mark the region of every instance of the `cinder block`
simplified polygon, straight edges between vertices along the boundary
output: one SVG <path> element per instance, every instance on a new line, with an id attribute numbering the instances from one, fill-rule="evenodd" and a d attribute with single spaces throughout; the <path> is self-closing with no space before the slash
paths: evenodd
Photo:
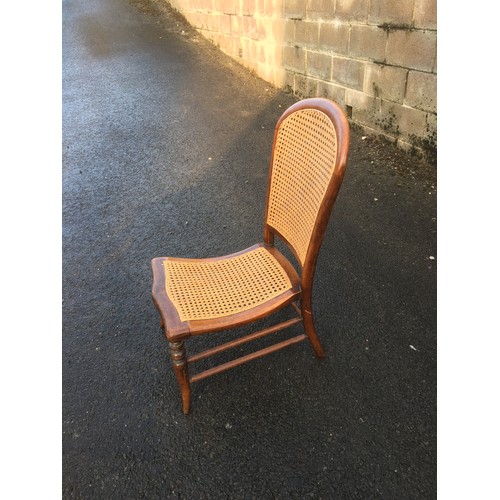
<path id="1" fill-rule="evenodd" d="M 292 18 L 301 20 L 306 18 L 306 0 L 283 0 L 283 13 L 284 17 Z"/>
<path id="2" fill-rule="evenodd" d="M 215 14 L 209 14 L 209 30 L 215 32 L 219 33 L 220 31 L 220 16 Z"/>
<path id="3" fill-rule="evenodd" d="M 436 31 L 406 30 L 396 30 L 389 32 L 386 54 L 386 62 L 389 64 L 429 72 L 433 70 L 436 56 Z"/>
<path id="4" fill-rule="evenodd" d="M 231 33 L 239 36 L 243 34 L 243 17 L 239 15 L 233 15 L 235 16 L 231 16 Z"/>
<path id="5" fill-rule="evenodd" d="M 273 22 L 271 19 L 263 17 L 257 17 L 256 22 L 257 38 L 260 40 L 273 39 Z"/>
<path id="6" fill-rule="evenodd" d="M 368 21 L 372 24 L 378 24 L 404 26 L 411 27 L 413 20 L 413 9 L 415 0 L 372 0 Z"/>
<path id="7" fill-rule="evenodd" d="M 213 11 L 213 0 L 202 0 L 202 2 L 201 6 L 204 11 L 208 13 L 214 12 Z"/>
<path id="8" fill-rule="evenodd" d="M 394 101 L 402 104 L 405 96 L 405 89 L 408 70 L 401 68 L 377 64 L 366 64 L 365 71 L 364 92 L 369 95 L 387 100 Z"/>
<path id="9" fill-rule="evenodd" d="M 217 41 L 219 47 L 223 52 L 232 56 L 233 54 L 233 42 L 230 35 L 220 34 L 219 35 Z"/>
<path id="10" fill-rule="evenodd" d="M 383 62 L 385 58 L 385 53 L 387 41 L 387 32 L 384 30 L 376 26 L 360 25 L 353 25 L 351 28 L 349 42 L 349 55 L 357 58 L 368 59 L 375 61 Z"/>
<path id="11" fill-rule="evenodd" d="M 254 14 L 257 15 L 261 16 L 264 15 L 265 11 L 265 0 L 254 0 L 255 7 Z"/>
<path id="12" fill-rule="evenodd" d="M 258 41 L 257 43 L 256 41 L 257 51 L 257 60 L 259 64 L 259 72 L 260 70 L 260 66 L 269 66 L 271 62 L 271 58 L 266 49 L 265 43 Z"/>
<path id="13" fill-rule="evenodd" d="M 330 82 L 318 81 L 318 96 L 321 97 L 327 98 L 337 103 L 345 110 L 346 103 L 345 102 L 345 97 L 346 91 L 345 87 L 340 86 Z"/>
<path id="14" fill-rule="evenodd" d="M 437 136 L 437 116 L 436 114 L 428 113 L 426 117 L 426 131 L 428 135 L 433 137 L 436 138 Z"/>
<path id="15" fill-rule="evenodd" d="M 282 18 L 277 18 L 272 20 L 274 27 L 273 29 L 274 39 L 277 44 L 281 44 L 286 45 L 286 44 L 293 45 L 295 41 L 295 27 L 296 21 L 290 19 Z"/>
<path id="16" fill-rule="evenodd" d="M 252 57 L 256 54 L 254 54 L 253 41 L 246 38 L 241 38 L 241 57 L 240 62 L 244 63 L 248 68 L 248 61 L 252 61 Z"/>
<path id="17" fill-rule="evenodd" d="M 436 106 L 437 102 L 437 79 L 435 74 L 413 71 L 409 71 L 405 100 L 405 104 L 411 107 L 434 113 L 437 111 Z"/>
<path id="18" fill-rule="evenodd" d="M 283 65 L 283 46 L 274 44 L 273 42 L 268 42 L 269 46 L 268 50 L 273 52 L 274 56 L 273 63 L 274 64 L 276 68 L 280 68 L 281 69 Z"/>
<path id="19" fill-rule="evenodd" d="M 274 77 L 273 84 L 278 88 L 285 88 L 286 86 L 286 71 L 282 68 L 278 66 L 274 66 Z"/>
<path id="20" fill-rule="evenodd" d="M 327 54 L 316 52 L 310 51 L 306 51 L 306 74 L 320 79 L 329 81 L 331 77 L 332 60 L 332 56 Z"/>
<path id="21" fill-rule="evenodd" d="M 239 9 L 239 0 L 222 0 L 220 6 L 218 7 L 221 12 L 227 15 L 235 15 L 238 13 Z M 215 8 L 215 3 L 214 6 Z"/>
<path id="22" fill-rule="evenodd" d="M 227 15 L 221 15 L 220 18 L 220 31 L 225 34 L 227 34 L 231 33 L 231 16 Z"/>
<path id="23" fill-rule="evenodd" d="M 275 56 L 276 52 L 274 44 L 264 41 L 260 42 L 260 43 L 264 56 L 265 63 L 268 65 L 273 66 L 276 64 Z"/>
<path id="24" fill-rule="evenodd" d="M 352 22 L 366 22 L 368 18 L 369 0 L 336 0 L 335 13 L 335 18 L 341 20 Z"/>
<path id="25" fill-rule="evenodd" d="M 376 97 L 370 96 L 362 92 L 351 89 L 346 89 L 345 94 L 345 104 L 351 106 L 352 112 L 352 119 L 357 122 L 369 127 L 376 129 L 378 128 L 378 123 L 380 119 L 380 113 L 381 99 Z"/>
<path id="26" fill-rule="evenodd" d="M 252 39 L 258 39 L 256 19 L 252 16 L 243 16 L 243 35 Z"/>
<path id="27" fill-rule="evenodd" d="M 210 15 L 205 13 L 202 13 L 200 16 L 200 29 L 205 30 L 209 30 L 210 24 Z"/>
<path id="28" fill-rule="evenodd" d="M 259 63 L 259 67 L 262 65 L 267 65 L 266 54 L 265 48 L 263 47 L 262 43 L 259 42 L 255 42 L 255 46 L 254 59 Z"/>
<path id="29" fill-rule="evenodd" d="M 248 44 L 249 49 L 248 54 L 249 55 L 248 59 L 251 61 L 255 62 L 255 70 L 257 70 L 257 66 L 259 61 L 259 47 L 255 40 L 249 40 L 249 46 Z"/>
<path id="30" fill-rule="evenodd" d="M 431 153 L 431 155 L 435 157 L 437 150 L 437 116 L 429 112 L 426 117 L 426 137 L 422 138 L 421 145 L 425 148 L 427 153 Z"/>
<path id="31" fill-rule="evenodd" d="M 254 40 L 249 41 L 253 47 L 253 52 L 252 50 L 253 58 L 257 64 L 258 65 L 268 65 L 267 54 L 262 42 Z"/>
<path id="32" fill-rule="evenodd" d="M 250 60 L 251 56 L 251 48 L 252 44 L 250 39 L 243 37 L 239 37 L 241 42 L 241 58 L 244 60 Z"/>
<path id="33" fill-rule="evenodd" d="M 307 0 L 306 7 L 306 15 L 307 19 L 318 20 L 330 20 L 334 19 L 335 15 L 335 0 Z"/>
<path id="34" fill-rule="evenodd" d="M 295 43 L 302 46 L 309 46 L 316 47 L 319 41 L 319 24 L 314 21 L 297 21 L 295 28 Z"/>
<path id="35" fill-rule="evenodd" d="M 259 11 L 260 15 L 264 16 L 269 17 L 273 16 L 274 12 L 274 8 L 271 0 L 263 0 L 263 3 L 262 10 Z"/>
<path id="36" fill-rule="evenodd" d="M 241 0 L 241 14 L 244 16 L 251 16 L 255 14 L 255 0 Z"/>
<path id="37" fill-rule="evenodd" d="M 285 90 L 290 92 L 294 92 L 294 79 L 295 75 L 294 71 L 284 70 L 284 82 L 283 87 Z"/>
<path id="38" fill-rule="evenodd" d="M 258 59 L 258 53 L 256 45 L 255 40 L 249 39 L 247 39 L 247 53 L 246 51 L 247 56 L 246 59 L 250 61 L 255 61 L 257 67 Z"/>
<path id="39" fill-rule="evenodd" d="M 223 35 L 215 31 L 209 31 L 208 34 L 208 36 L 212 43 L 216 46 L 220 48 L 221 46 L 221 39 L 223 39 Z"/>
<path id="40" fill-rule="evenodd" d="M 266 15 L 272 17 L 283 17 L 284 7 L 284 1 L 286 0 L 266 0 Z"/>
<path id="41" fill-rule="evenodd" d="M 360 61 L 345 58 L 333 57 L 332 81 L 336 82 L 347 87 L 358 90 L 363 90 L 365 63 Z"/>
<path id="42" fill-rule="evenodd" d="M 238 59 L 242 56 L 241 43 L 241 38 L 238 36 L 230 35 L 226 35 L 225 37 L 226 39 L 228 44 L 230 44 L 230 48 L 231 54 L 234 58 Z"/>
<path id="43" fill-rule="evenodd" d="M 415 0 L 414 26 L 418 28 L 429 29 L 437 29 L 437 0 Z"/>
<path id="44" fill-rule="evenodd" d="M 257 75 L 261 78 L 268 82 L 272 81 L 272 80 L 274 76 L 273 68 L 265 63 L 260 63 L 259 61 L 257 68 Z"/>
<path id="45" fill-rule="evenodd" d="M 426 113 L 420 110 L 387 101 L 381 101 L 381 118 L 379 123 L 379 127 L 386 132 L 401 138 L 402 140 L 411 141 L 415 137 L 426 137 Z"/>
<path id="46" fill-rule="evenodd" d="M 298 21 L 293 21 L 289 19 L 285 19 L 285 36 L 284 41 L 287 43 L 294 44 L 295 42 L 295 25 L 296 27 Z"/>
<path id="47" fill-rule="evenodd" d="M 190 24 L 196 28 L 200 28 L 201 26 L 201 14 L 197 12 L 188 12 L 190 13 L 186 13 L 186 18 L 189 22 Z"/>
<path id="48" fill-rule="evenodd" d="M 305 74 L 306 64 L 305 54 L 305 50 L 299 47 L 294 47 L 284 46 L 283 49 L 283 62 L 285 69 L 288 69 L 298 73 Z"/>
<path id="49" fill-rule="evenodd" d="M 349 25 L 344 23 L 320 23 L 319 45 L 321 50 L 328 51 L 332 51 L 338 54 L 346 55 L 348 51 L 349 39 Z"/>
<path id="50" fill-rule="evenodd" d="M 295 81 L 294 90 L 295 94 L 301 97 L 316 97 L 317 93 L 318 81 L 308 77 L 299 74 L 295 74 Z"/>

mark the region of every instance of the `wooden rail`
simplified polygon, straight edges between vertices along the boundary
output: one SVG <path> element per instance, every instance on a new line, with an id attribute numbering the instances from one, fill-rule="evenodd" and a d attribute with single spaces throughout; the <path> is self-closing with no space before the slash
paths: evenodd
<path id="1" fill-rule="evenodd" d="M 196 374 L 190 378 L 190 382 L 195 382 L 216 374 L 223 372 L 249 361 L 266 355 L 279 350 L 290 345 L 300 342 L 307 339 L 307 334 L 302 334 L 297 336 L 247 355 L 225 363 Z"/>
<path id="2" fill-rule="evenodd" d="M 293 318 L 291 319 L 270 327 L 248 335 L 244 337 L 234 340 L 188 357 L 187 362 L 190 363 L 197 361 L 226 350 L 254 340 L 291 326 L 302 321 L 302 318 Z"/>

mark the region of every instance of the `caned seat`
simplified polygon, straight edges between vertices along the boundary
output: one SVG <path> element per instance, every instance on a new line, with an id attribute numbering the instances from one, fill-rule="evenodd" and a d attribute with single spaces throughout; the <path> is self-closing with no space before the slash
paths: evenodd
<path id="1" fill-rule="evenodd" d="M 170 257 L 153 259 L 154 276 L 159 279 L 154 285 L 154 295 L 169 307 L 159 308 L 168 313 L 162 318 L 164 323 L 169 325 L 169 336 L 171 340 L 184 337 L 186 333 L 199 334 L 208 332 L 215 328 L 234 327 L 248 322 L 248 316 L 257 319 L 283 307 L 300 295 L 300 280 L 297 273 L 291 264 L 276 248 L 260 243 L 240 252 L 223 257 L 199 259 L 187 259 Z"/>
<path id="2" fill-rule="evenodd" d="M 264 224 L 264 241 L 240 252 L 221 257 L 194 259 L 171 257 L 157 257 L 152 260 L 153 282 L 153 299 L 161 317 L 160 322 L 169 343 L 173 368 L 180 386 L 184 413 L 188 414 L 190 406 L 191 383 L 307 339 L 318 357 L 325 355 L 314 326 L 312 311 L 312 286 L 319 250 L 333 206 L 342 182 L 347 161 L 349 142 L 349 127 L 346 117 L 338 105 L 326 99 L 314 98 L 301 100 L 286 110 L 278 121 L 275 129 Z M 184 343 L 189 337 L 237 327 L 267 316 L 287 306 L 291 307 L 294 315 L 291 319 L 188 357 Z M 187 366 L 197 361 L 296 324 L 302 322 L 305 333 L 191 376 Z M 274 236 L 281 238 L 289 247 L 298 264 L 299 272 L 274 246 Z"/>

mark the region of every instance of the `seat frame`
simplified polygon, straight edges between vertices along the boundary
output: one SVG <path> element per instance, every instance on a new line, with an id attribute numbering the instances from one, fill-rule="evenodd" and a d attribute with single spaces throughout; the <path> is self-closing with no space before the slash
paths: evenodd
<path id="1" fill-rule="evenodd" d="M 168 341 L 173 368 L 181 390 L 183 412 L 188 415 L 190 407 L 191 383 L 198 381 L 304 340 L 308 339 L 317 357 L 321 358 L 326 355 L 316 331 L 312 309 L 312 289 L 317 260 L 329 219 L 343 179 L 348 157 L 350 133 L 347 118 L 339 106 L 331 101 L 321 98 L 310 98 L 298 102 L 288 108 L 278 120 L 275 129 L 268 183 L 264 229 L 264 242 L 232 255 L 203 260 L 214 261 L 242 254 L 263 245 L 278 261 L 291 279 L 292 288 L 280 296 L 265 303 L 246 311 L 216 319 L 182 322 L 174 305 L 169 298 L 165 289 L 165 273 L 163 267 L 164 256 L 152 259 L 153 283 L 153 300 L 160 314 L 160 325 L 164 330 Z M 303 264 L 291 243 L 273 227 L 267 223 L 272 173 L 277 137 L 282 122 L 295 111 L 313 109 L 323 112 L 330 120 L 335 128 L 337 144 L 335 166 L 318 212 Z M 292 318 L 269 327 L 190 356 L 186 352 L 184 341 L 192 336 L 238 327 L 268 316 L 284 307 L 291 307 L 295 314 Z M 188 366 L 200 360 L 302 322 L 306 332 L 260 350 L 190 376 Z M 296 259 L 300 269 L 300 277 L 292 265 L 274 246 L 276 236 L 286 244 Z"/>

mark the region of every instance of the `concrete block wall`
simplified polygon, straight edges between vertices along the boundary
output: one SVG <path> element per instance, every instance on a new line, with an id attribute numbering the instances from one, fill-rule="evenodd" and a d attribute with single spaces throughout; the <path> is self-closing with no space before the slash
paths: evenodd
<path id="1" fill-rule="evenodd" d="M 436 0 L 170 0 L 171 5 L 183 14 L 192 25 L 222 50 L 277 87 L 290 90 L 300 97 L 324 96 L 339 102 L 353 122 L 361 126 L 369 133 L 384 135 L 406 149 L 416 149 L 423 152 L 435 152 L 437 115 L 436 100 L 437 75 L 436 70 L 437 43 Z"/>

